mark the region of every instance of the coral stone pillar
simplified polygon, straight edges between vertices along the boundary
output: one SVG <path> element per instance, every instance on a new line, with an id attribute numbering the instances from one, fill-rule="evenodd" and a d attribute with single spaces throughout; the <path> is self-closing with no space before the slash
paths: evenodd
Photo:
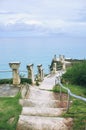
<path id="1" fill-rule="evenodd" d="M 65 60 L 65 56 L 63 55 L 59 55 L 59 60 L 62 64 Z"/>
<path id="2" fill-rule="evenodd" d="M 28 78 L 32 80 L 32 84 L 34 84 L 34 75 L 33 68 L 33 64 L 29 64 L 31 65 L 27 65 L 28 74 Z"/>
<path id="3" fill-rule="evenodd" d="M 53 73 L 55 74 L 57 70 L 57 64 L 55 63 L 53 63 Z"/>
<path id="4" fill-rule="evenodd" d="M 66 65 L 64 60 L 63 65 L 63 69 L 65 72 L 66 68 Z"/>
<path id="5" fill-rule="evenodd" d="M 13 77 L 13 84 L 15 85 L 19 85 L 21 80 L 20 79 L 19 73 L 18 70 L 20 66 L 20 62 L 13 62 L 9 63 L 10 68 L 12 69 Z"/>
<path id="6" fill-rule="evenodd" d="M 42 71 L 41 74 L 41 80 L 45 79 L 44 78 L 44 69 L 40 70 Z"/>
<path id="7" fill-rule="evenodd" d="M 42 81 L 44 77 L 44 73 L 42 67 L 42 65 L 38 65 L 37 68 L 38 66 L 38 80 L 41 81 Z"/>

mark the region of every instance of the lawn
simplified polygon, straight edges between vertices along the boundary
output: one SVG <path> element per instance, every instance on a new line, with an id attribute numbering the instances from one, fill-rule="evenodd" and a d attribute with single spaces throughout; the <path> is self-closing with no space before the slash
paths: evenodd
<path id="1" fill-rule="evenodd" d="M 21 113 L 21 110 L 22 108 L 19 104 L 20 93 L 19 93 L 14 97 L 0 97 L 0 130 L 16 130 L 17 121 L 18 121 L 20 113 Z"/>
<path id="2" fill-rule="evenodd" d="M 69 111 L 62 116 L 67 117 L 72 117 L 74 121 L 73 128 L 73 130 L 86 130 L 86 102 L 79 100 L 75 98 L 71 97 L 71 99 L 73 102 L 71 106 L 70 107 Z M 82 96 L 86 98 L 86 87 L 79 86 L 73 85 L 63 85 L 65 86 L 71 90 L 71 92 L 77 95 Z M 56 86 L 56 88 L 54 88 L 55 93 L 57 91 L 58 93 L 59 89 L 59 86 Z M 65 92 L 64 89 L 63 92 Z"/>

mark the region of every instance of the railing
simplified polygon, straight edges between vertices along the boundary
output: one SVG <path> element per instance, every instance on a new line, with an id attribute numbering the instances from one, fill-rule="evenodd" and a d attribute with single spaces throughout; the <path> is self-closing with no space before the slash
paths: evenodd
<path id="1" fill-rule="evenodd" d="M 11 78 L 12 76 L 12 70 L 0 70 L 0 79 Z M 27 74 L 28 72 L 24 70 L 19 70 L 19 75 L 22 76 L 27 77 Z"/>
<path id="2" fill-rule="evenodd" d="M 11 72 L 13 71 L 7 70 L 0 70 L 0 73 L 7 72 Z"/>
<path id="3" fill-rule="evenodd" d="M 56 76 L 55 83 L 56 85 L 57 83 L 60 87 L 60 99 L 61 101 L 62 92 L 62 88 L 66 90 L 67 90 L 68 96 L 67 111 L 68 112 L 69 111 L 70 103 L 70 96 L 74 97 L 75 98 L 79 99 L 85 102 L 86 102 L 86 98 L 79 96 L 76 95 L 71 92 L 70 89 L 67 88 L 62 85 L 60 78 L 60 76 L 58 76 L 57 78 Z"/>

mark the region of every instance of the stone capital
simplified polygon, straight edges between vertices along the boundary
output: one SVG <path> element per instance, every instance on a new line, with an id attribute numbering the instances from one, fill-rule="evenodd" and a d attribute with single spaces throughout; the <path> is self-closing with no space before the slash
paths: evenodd
<path id="1" fill-rule="evenodd" d="M 12 70 L 16 69 L 17 70 L 20 66 L 20 62 L 10 62 L 9 64 L 10 68 L 14 69 Z"/>

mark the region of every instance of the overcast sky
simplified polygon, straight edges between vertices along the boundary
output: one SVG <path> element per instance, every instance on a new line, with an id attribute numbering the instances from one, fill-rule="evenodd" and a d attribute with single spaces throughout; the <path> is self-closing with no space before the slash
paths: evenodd
<path id="1" fill-rule="evenodd" d="M 28 33 L 36 35 L 52 35 L 60 33 L 61 34 L 67 34 L 79 36 L 86 36 L 86 0 L 0 0 L 0 35 L 4 34 L 5 35 L 11 32 L 12 33 L 13 31 L 15 36 L 17 33 L 21 34 L 21 32 L 25 32 L 25 35 L 28 31 Z"/>

